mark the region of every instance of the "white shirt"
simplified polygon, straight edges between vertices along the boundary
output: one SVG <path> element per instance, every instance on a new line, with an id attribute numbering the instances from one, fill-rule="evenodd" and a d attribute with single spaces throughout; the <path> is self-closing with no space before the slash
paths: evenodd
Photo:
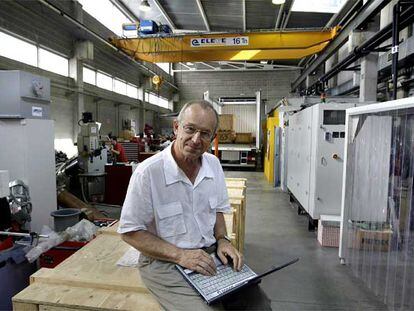
<path id="1" fill-rule="evenodd" d="M 198 248 L 207 247 L 215 243 L 214 230 L 217 212 L 231 213 L 224 174 L 218 159 L 214 155 L 207 153 L 202 154 L 202 164 L 194 184 L 193 184 L 178 166 L 171 153 L 172 144 L 161 152 L 140 163 L 131 177 L 127 193 L 122 210 L 118 232 L 123 233 L 142 230 L 146 230 L 181 248 Z"/>

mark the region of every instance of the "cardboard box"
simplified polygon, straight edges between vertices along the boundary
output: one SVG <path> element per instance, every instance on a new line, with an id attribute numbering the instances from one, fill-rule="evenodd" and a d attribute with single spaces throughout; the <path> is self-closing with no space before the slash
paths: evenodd
<path id="1" fill-rule="evenodd" d="M 390 229 L 378 231 L 374 230 L 357 229 L 355 239 L 353 242 L 353 247 L 359 249 L 366 249 L 370 250 L 371 249 L 375 251 L 390 251 L 390 243 L 392 232 Z"/>
<path id="2" fill-rule="evenodd" d="M 221 114 L 223 115 L 219 115 L 219 125 L 218 129 L 221 131 L 232 131 L 234 126 L 234 118 L 233 114 Z"/>
<path id="3" fill-rule="evenodd" d="M 122 130 L 119 135 L 119 138 L 121 138 L 128 141 L 132 140 L 135 136 L 135 133 L 133 131 L 129 130 Z"/>
<path id="4" fill-rule="evenodd" d="M 253 139 L 252 138 L 252 133 L 236 133 L 235 143 L 238 143 L 242 144 L 244 143 L 249 144 L 251 143 Z"/>
<path id="5" fill-rule="evenodd" d="M 333 215 L 321 215 L 318 222 L 318 226 L 317 239 L 321 246 L 328 247 L 334 247 L 339 248 L 340 229 L 340 225 L 341 217 Z"/>

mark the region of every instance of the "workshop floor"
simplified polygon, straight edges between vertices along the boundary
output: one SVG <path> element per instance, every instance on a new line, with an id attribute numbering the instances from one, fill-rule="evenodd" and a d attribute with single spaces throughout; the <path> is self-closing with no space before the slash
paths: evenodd
<path id="1" fill-rule="evenodd" d="M 262 272 L 271 266 L 283 263 L 294 257 L 301 257 L 299 262 L 263 279 L 262 285 L 272 302 L 273 310 L 389 310 L 359 279 L 353 277 L 349 268 L 339 264 L 337 248 L 322 248 L 316 238 L 316 232 L 308 232 L 307 217 L 303 215 L 298 215 L 297 210 L 290 205 L 288 195 L 279 189 L 274 188 L 265 180 L 263 172 L 239 171 L 225 171 L 226 177 L 238 177 L 247 178 L 247 202 L 245 248 L 245 259 L 256 272 Z"/>

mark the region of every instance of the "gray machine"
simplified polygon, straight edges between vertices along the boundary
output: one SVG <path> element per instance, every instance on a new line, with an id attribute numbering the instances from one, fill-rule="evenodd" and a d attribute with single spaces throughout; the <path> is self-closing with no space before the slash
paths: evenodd
<path id="1" fill-rule="evenodd" d="M 79 165 L 85 175 L 99 175 L 103 174 L 105 169 L 105 165 L 107 162 L 107 149 L 100 144 L 99 124 L 93 121 L 91 113 L 85 112 L 83 115 L 82 123 L 80 126 L 80 132 L 77 139 L 78 155 L 78 159 Z"/>
<path id="2" fill-rule="evenodd" d="M 100 127 L 99 123 L 92 120 L 92 114 L 89 112 L 84 112 L 80 125 L 80 131 L 77 138 L 78 156 L 78 163 L 82 173 L 79 174 L 81 185 L 82 195 L 85 202 L 91 201 L 103 201 L 105 190 L 105 165 L 107 162 L 107 150 L 104 145 L 101 144 L 99 131 Z"/>
<path id="3" fill-rule="evenodd" d="M 345 133 L 345 110 L 357 104 L 351 103 L 345 104 L 317 104 L 292 115 L 289 119 L 288 170 L 287 188 L 313 220 L 319 219 L 321 215 L 340 215 L 341 207 L 341 199 Z"/>
<path id="4" fill-rule="evenodd" d="M 54 122 L 50 119 L 50 80 L 46 78 L 21 71 L 0 71 L 0 136 L 2 140 L 2 147 L 0 153 L 0 170 L 9 170 L 10 180 L 21 180 L 30 190 L 30 199 L 32 206 L 31 220 L 28 230 L 39 232 L 43 225 L 51 225 L 50 213 L 57 209 L 54 144 Z"/>

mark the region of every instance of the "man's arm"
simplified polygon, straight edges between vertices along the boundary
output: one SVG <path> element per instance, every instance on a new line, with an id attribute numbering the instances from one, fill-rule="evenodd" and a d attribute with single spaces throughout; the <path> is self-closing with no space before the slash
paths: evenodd
<path id="1" fill-rule="evenodd" d="M 118 155 L 120 154 L 120 151 L 117 150 L 113 147 L 111 147 L 110 151 L 115 154 Z"/>
<path id="2" fill-rule="evenodd" d="M 226 229 L 224 217 L 223 213 L 219 212 L 216 215 L 216 222 L 214 230 L 214 234 L 217 241 L 217 253 L 219 257 L 223 264 L 227 264 L 228 262 L 227 255 L 231 258 L 233 262 L 233 266 L 235 270 L 240 271 L 243 265 L 243 258 L 242 254 L 238 252 L 228 240 L 224 238 L 227 234 Z"/>
<path id="3" fill-rule="evenodd" d="M 216 268 L 213 258 L 201 249 L 185 249 L 179 248 L 170 243 L 167 242 L 149 232 L 144 230 L 139 231 L 135 231 L 122 234 L 121 236 L 123 240 L 144 254 L 153 258 L 178 264 L 183 267 L 187 268 L 205 275 L 216 275 Z"/>

